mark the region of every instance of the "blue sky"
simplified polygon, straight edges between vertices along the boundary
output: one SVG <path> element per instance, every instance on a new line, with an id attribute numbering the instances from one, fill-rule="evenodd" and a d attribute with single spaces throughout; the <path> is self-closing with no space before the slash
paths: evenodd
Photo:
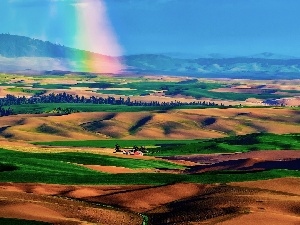
<path id="1" fill-rule="evenodd" d="M 123 50 L 123 54 L 154 53 L 166 53 L 173 52 L 200 55 L 212 53 L 217 53 L 231 55 L 249 55 L 264 52 L 273 52 L 279 54 L 300 56 L 300 18 L 299 14 L 300 0 L 103 0 L 106 6 L 106 12 L 109 24 Z M 67 46 L 76 47 L 73 40 L 76 33 L 76 16 L 72 5 L 79 2 L 89 4 L 93 1 L 101 0 L 0 0 L 0 33 L 6 33 L 17 34 L 51 41 L 63 44 Z"/>

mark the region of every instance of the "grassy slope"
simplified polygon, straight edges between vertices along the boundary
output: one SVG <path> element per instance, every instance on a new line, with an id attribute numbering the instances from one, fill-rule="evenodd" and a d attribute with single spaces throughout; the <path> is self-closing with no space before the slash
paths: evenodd
<path id="1" fill-rule="evenodd" d="M 167 146 L 150 150 L 150 154 L 154 155 L 163 156 L 183 155 L 192 154 L 202 154 L 221 153 L 225 153 L 244 152 L 256 150 L 300 150 L 300 134 L 283 134 L 283 135 L 264 133 L 254 133 L 245 135 L 228 137 L 215 139 L 205 140 L 200 140 L 196 143 L 192 143 L 184 145 L 174 146 Z"/>
<path id="2" fill-rule="evenodd" d="M 62 146 L 85 147 L 106 147 L 113 148 L 116 143 L 117 143 L 123 148 L 131 147 L 135 145 L 140 146 L 161 146 L 158 148 L 149 149 L 151 155 L 164 156 L 195 154 L 225 153 L 244 152 L 255 150 L 287 150 L 291 149 L 298 150 L 300 149 L 300 134 L 284 134 L 284 135 L 264 133 L 255 133 L 244 135 L 227 137 L 223 138 L 203 140 L 99 140 L 77 141 L 65 141 L 43 142 L 37 142 L 34 144 L 53 146 Z"/>
<path id="3" fill-rule="evenodd" d="M 11 171 L 7 171 L 1 172 L 0 181 L 7 182 L 33 182 L 56 183 L 71 184 L 69 183 L 82 184 L 144 184 L 158 184 L 168 182 L 168 175 L 164 176 L 163 174 L 115 174 L 117 175 L 97 172 L 74 164 L 72 163 L 81 164 L 98 165 L 121 166 L 129 168 L 163 168 L 170 169 L 183 168 L 180 166 L 166 162 L 157 160 L 127 159 L 101 155 L 82 153 L 58 153 L 54 154 L 40 153 L 28 153 L 12 151 L 1 149 L 0 152 L 0 161 L 1 163 L 16 169 Z"/>
<path id="4" fill-rule="evenodd" d="M 101 173 L 78 166 L 72 163 L 121 166 L 131 168 L 163 168 L 174 169 L 180 167 L 173 164 L 155 160 L 127 159 L 93 154 L 81 153 L 58 153 L 54 154 L 40 153 L 29 153 L 10 151 L 2 149 L 0 152 L 0 162 L 5 165 L 9 165 L 17 170 L 1 172 L 0 182 L 38 182 L 68 184 L 164 184 L 176 182 L 222 183 L 237 181 L 257 180 L 291 176 L 300 177 L 300 171 L 284 170 L 274 170 L 259 172 L 239 173 L 232 171 L 218 171 L 195 175 L 179 174 L 151 173 L 121 174 L 113 174 Z M 195 153 L 229 152 L 244 151 L 249 151 L 255 149 L 300 149 L 300 134 L 279 135 L 271 134 L 253 134 L 249 135 L 202 141 L 195 143 L 170 147 L 166 147 L 154 150 L 153 154 L 164 155 L 184 154 Z"/>

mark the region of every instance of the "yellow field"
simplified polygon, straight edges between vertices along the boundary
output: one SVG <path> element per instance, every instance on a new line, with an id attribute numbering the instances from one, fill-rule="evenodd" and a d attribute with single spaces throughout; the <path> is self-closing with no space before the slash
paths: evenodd
<path id="1" fill-rule="evenodd" d="M 76 113 L 68 115 L 58 116 L 52 116 L 43 114 L 31 115 L 16 115 L 0 118 L 0 122 L 2 129 L 1 133 L 2 139 L 12 140 L 33 141 L 74 140 L 86 140 L 115 138 L 126 139 L 198 139 L 222 137 L 235 134 L 238 135 L 259 132 L 270 132 L 279 134 L 286 133 L 297 133 L 300 129 L 299 123 L 300 119 L 299 111 L 285 108 L 280 109 L 270 108 L 233 108 L 229 109 L 193 109 L 171 110 L 163 113 L 157 112 L 128 112 L 114 113 L 111 119 L 102 120 L 113 113 L 96 112 L 94 113 Z M 152 116 L 148 122 L 137 127 L 133 133 L 129 130 L 138 123 L 138 121 L 148 116 Z M 97 123 L 90 129 L 92 123 Z"/>

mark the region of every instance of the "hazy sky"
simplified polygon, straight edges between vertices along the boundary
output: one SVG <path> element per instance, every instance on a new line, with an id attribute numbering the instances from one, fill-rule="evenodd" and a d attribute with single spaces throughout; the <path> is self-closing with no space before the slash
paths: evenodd
<path id="1" fill-rule="evenodd" d="M 233 55 L 249 55 L 264 52 L 272 52 L 280 54 L 300 56 L 300 18 L 299 14 L 300 0 L 0 0 L 0 33 L 10 33 L 43 39 L 73 47 L 86 47 L 79 40 L 85 40 L 89 43 L 86 48 L 102 53 L 109 54 L 164 53 L 172 52 L 198 54 L 219 53 Z M 85 12 L 85 24 L 80 17 L 79 6 L 89 6 L 85 9 L 97 8 L 90 14 Z M 97 36 L 93 40 L 82 36 L 86 35 L 91 36 L 94 32 Z M 86 28 L 88 21 L 94 21 L 91 28 Z M 108 48 L 116 48 L 110 53 Z M 96 24 L 96 20 L 104 20 Z M 96 16 L 97 11 L 101 15 Z"/>

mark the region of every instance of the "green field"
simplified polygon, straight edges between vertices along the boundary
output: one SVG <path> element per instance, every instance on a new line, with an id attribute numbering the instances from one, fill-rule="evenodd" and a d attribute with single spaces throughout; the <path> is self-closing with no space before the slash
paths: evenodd
<path id="1" fill-rule="evenodd" d="M 0 86 L 11 86 L 11 92 L 16 91 L 18 87 L 37 88 L 48 90 L 54 89 L 67 90 L 73 87 L 93 88 L 95 92 L 106 94 L 116 94 L 126 96 L 141 96 L 148 95 L 156 91 L 163 91 L 167 95 L 172 96 L 180 94 L 186 96 L 190 96 L 196 98 L 206 98 L 226 100 L 231 100 L 242 101 L 251 98 L 266 99 L 288 97 L 290 93 L 296 94 L 300 91 L 290 90 L 285 90 L 286 95 L 284 94 L 276 94 L 276 91 L 259 94 L 249 93 L 235 93 L 229 92 L 221 93 L 212 91 L 213 89 L 224 88 L 230 88 L 232 85 L 226 83 L 221 81 L 200 81 L 196 79 L 189 79 L 178 82 L 176 81 L 155 81 L 143 78 L 143 77 L 138 78 L 128 77 L 109 78 L 104 76 L 102 77 L 83 75 L 72 75 L 72 79 L 78 83 L 72 84 L 64 83 L 64 79 L 70 79 L 70 75 L 59 75 L 29 77 L 25 77 L 34 83 L 26 83 L 25 78 L 20 75 L 14 75 L 0 74 Z M 47 84 L 47 79 L 52 79 L 61 80 L 61 83 L 53 83 Z M 19 82 L 13 82 L 15 78 L 25 79 Z M 35 91 L 41 94 L 41 90 L 33 90 L 33 95 Z"/>
<path id="2" fill-rule="evenodd" d="M 225 183 L 233 181 L 241 181 L 267 179 L 274 178 L 291 176 L 296 177 L 300 177 L 300 172 L 291 170 L 270 170 L 268 171 L 236 173 L 235 171 L 222 171 L 191 175 L 183 174 L 155 173 L 142 173 L 116 174 L 102 173 L 85 168 L 76 164 L 116 165 L 131 168 L 153 168 L 178 169 L 183 168 L 174 164 L 162 161 L 156 160 L 128 159 L 106 156 L 83 153 L 28 153 L 11 151 L 0 149 L 0 162 L 10 168 L 9 170 L 3 170 L 0 173 L 0 182 L 36 182 L 60 184 L 145 184 L 158 185 L 179 182 L 214 183 Z"/>
<path id="3" fill-rule="evenodd" d="M 250 151 L 259 150 L 300 150 L 300 134 L 286 134 L 282 135 L 267 133 L 255 133 L 251 134 L 214 139 L 200 140 L 196 143 L 188 143 L 184 145 L 172 146 L 166 146 L 154 149 L 150 149 L 149 154 L 159 156 L 172 156 L 177 155 L 200 154 L 225 153 L 246 152 Z"/>
<path id="4" fill-rule="evenodd" d="M 73 183 L 84 184 L 113 184 L 158 183 L 163 183 L 162 174 L 145 175 L 141 173 L 134 176 L 130 174 L 127 176 L 120 174 L 110 174 L 98 172 L 78 165 L 79 164 L 88 165 L 119 166 L 134 169 L 152 169 L 156 168 L 165 169 L 182 169 L 183 167 L 175 164 L 160 160 L 150 160 L 121 158 L 110 156 L 86 153 L 31 153 L 12 151 L 1 149 L 0 152 L 1 172 L 0 181 L 5 182 L 34 182 L 57 183 L 69 184 Z"/>
<path id="5" fill-rule="evenodd" d="M 177 155 L 198 154 L 223 153 L 246 152 L 256 150 L 290 150 L 288 149 L 300 150 L 300 134 L 287 134 L 281 135 L 265 133 L 255 133 L 244 135 L 227 137 L 223 138 L 202 140 L 116 140 L 97 140 L 75 141 L 64 141 L 42 142 L 35 142 L 34 144 L 40 145 L 53 146 L 85 147 L 114 148 L 115 144 L 119 144 L 123 148 L 129 148 L 135 145 L 140 146 L 146 146 L 153 147 L 148 149 L 150 155 L 161 156 L 170 156 Z"/>
<path id="6" fill-rule="evenodd" d="M 79 152 L 49 153 L 29 153 L 0 149 L 0 182 L 16 182 L 70 184 L 143 184 L 159 185 L 180 182 L 215 183 L 224 183 L 236 181 L 259 180 L 291 176 L 300 178 L 300 171 L 292 170 L 275 170 L 246 172 L 236 171 L 217 171 L 191 175 L 184 173 L 172 174 L 163 172 L 169 170 L 182 170 L 186 168 L 181 166 L 158 159 L 146 160 L 141 157 L 127 158 Z M 156 91 L 164 92 L 165 95 L 170 96 L 182 95 L 197 98 L 205 98 L 227 100 L 244 100 L 248 98 L 264 99 L 285 97 L 299 92 L 292 90 L 285 90 L 276 95 L 276 90 L 267 90 L 263 94 L 245 93 L 233 93 L 229 92 L 223 93 L 211 91 L 220 88 L 229 88 L 236 85 L 230 84 L 225 81 L 202 81 L 195 79 L 189 79 L 181 81 L 155 81 L 151 78 L 139 77 L 118 77 L 74 75 L 25 76 L 0 74 L 0 85 L 12 93 L 21 92 L 32 94 L 42 94 L 45 90 L 50 91 L 56 89 L 67 90 L 73 87 L 82 87 L 95 92 L 106 94 L 117 94 L 125 96 L 141 96 L 150 94 Z M 239 136 L 232 136 L 224 138 L 201 140 L 121 140 L 117 139 L 103 140 L 70 141 L 36 142 L 35 145 L 99 148 L 114 148 L 116 144 L 127 149 L 131 148 L 135 145 L 140 146 L 146 146 L 150 156 L 169 156 L 194 154 L 229 153 L 263 150 L 300 150 L 300 134 L 288 134 L 282 135 L 263 133 L 258 133 Z M 189 105 L 173 107 L 155 106 L 135 106 L 100 104 L 79 103 L 40 103 L 34 104 L 3 106 L 4 109 L 9 107 L 17 114 L 24 114 L 78 112 L 139 112 L 143 111 L 164 112 L 175 109 L 202 109 L 212 107 L 226 108 L 222 106 L 203 106 Z M 80 165 L 116 166 L 134 169 L 161 169 L 159 173 L 143 173 L 113 174 L 95 171 Z M 145 124 L 152 119 L 150 114 L 139 120 L 129 128 L 129 133 L 133 135 Z M 36 128 L 36 132 L 56 133 L 60 131 L 44 124 Z M 18 224 L 19 221 L 8 219 L 0 219 L 0 224 Z M 164 130 L 167 135 L 172 124 L 165 126 Z M 75 84 L 67 83 L 65 79 L 76 80 Z M 206 126 L 205 122 L 210 122 L 205 120 L 202 125 Z M 32 88 L 39 88 L 42 90 L 36 90 Z M 300 110 L 296 106 L 294 110 Z M 57 110 L 59 106 L 61 110 Z"/>
<path id="7" fill-rule="evenodd" d="M 208 98 L 225 100 L 244 101 L 249 98 L 267 99 L 271 99 L 275 97 L 276 95 L 276 98 L 280 98 L 287 97 L 286 95 L 264 94 L 258 94 L 242 93 L 222 92 L 213 92 L 209 90 L 205 89 L 201 90 L 192 88 L 192 89 L 183 90 L 179 92 L 180 94 L 188 96 L 191 96 L 195 98 Z M 165 93 L 168 94 L 168 93 L 169 92 Z"/>
<path id="8" fill-rule="evenodd" d="M 71 85 L 67 84 L 44 84 L 34 83 L 32 86 L 32 88 L 36 88 L 49 89 L 70 89 Z"/>
<path id="9" fill-rule="evenodd" d="M 156 147 L 168 145 L 182 145 L 192 143 L 196 143 L 200 141 L 198 140 L 126 140 L 111 139 L 107 140 L 97 140 L 75 141 L 64 141 L 42 142 L 35 142 L 33 143 L 38 145 L 55 146 L 59 146 L 80 147 L 85 147 L 110 148 L 114 148 L 116 144 L 118 144 L 123 148 L 131 148 L 135 145 L 139 146 Z"/>
<path id="10" fill-rule="evenodd" d="M 8 88 L 5 90 L 12 92 L 20 92 L 32 94 L 36 95 L 40 95 L 45 93 L 45 90 L 35 90 L 27 88 L 17 87 L 13 87 L 15 88 Z"/>

